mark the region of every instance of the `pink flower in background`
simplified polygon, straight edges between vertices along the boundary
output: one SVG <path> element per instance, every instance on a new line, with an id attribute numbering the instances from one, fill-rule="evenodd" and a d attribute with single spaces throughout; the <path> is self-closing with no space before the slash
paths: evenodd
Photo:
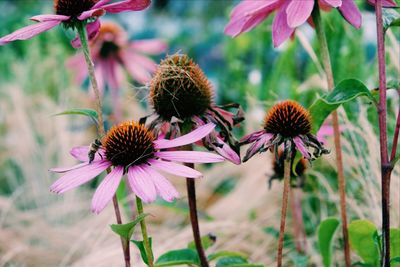
<path id="1" fill-rule="evenodd" d="M 0 46 L 16 40 L 26 40 L 51 29 L 62 23 L 68 27 L 73 27 L 77 21 L 86 21 L 93 18 L 95 20 L 87 24 L 88 37 L 91 39 L 97 35 L 101 23 L 98 21 L 98 17 L 103 15 L 105 12 L 114 13 L 118 13 L 128 11 L 138 11 L 147 8 L 150 4 L 150 0 L 127 0 L 108 3 L 112 0 L 81 0 L 77 1 L 65 0 L 54 0 L 54 9 L 56 14 L 50 14 L 38 15 L 31 18 L 31 20 L 38 23 L 20 29 L 10 34 L 0 38 Z"/>
<path id="2" fill-rule="evenodd" d="M 382 6 L 385 7 L 396 7 L 397 5 L 395 1 L 393 0 L 382 0 Z M 376 4 L 376 0 L 368 0 L 368 3 L 372 5 L 375 5 Z"/>
<path id="3" fill-rule="evenodd" d="M 279 46 L 293 34 L 296 28 L 300 26 L 311 18 L 311 14 L 314 6 L 315 0 L 244 0 L 233 9 L 231 14 L 231 18 L 225 29 L 225 34 L 235 37 L 254 28 L 267 18 L 271 13 L 276 12 L 272 27 L 272 31 L 273 43 L 275 47 Z M 352 25 L 360 29 L 362 20 L 361 14 L 353 0 L 318 0 L 322 8 L 337 8 L 344 18 Z"/>
<path id="4" fill-rule="evenodd" d="M 160 138 L 155 139 L 151 131 L 141 124 L 134 122 L 124 122 L 112 128 L 102 141 L 102 145 L 96 154 L 93 161 L 89 163 L 89 146 L 76 147 L 71 150 L 71 155 L 82 162 L 78 165 L 68 168 L 54 168 L 49 170 L 58 173 L 66 173 L 50 186 L 51 191 L 57 193 L 63 193 L 90 181 L 112 166 L 113 170 L 105 177 L 96 190 L 92 200 L 92 211 L 97 214 L 101 212 L 114 196 L 123 175 L 127 174 L 127 181 L 133 193 L 147 203 L 152 202 L 159 196 L 168 202 L 180 196 L 173 186 L 159 171 L 190 178 L 199 178 L 203 174 L 193 169 L 173 162 L 202 163 L 222 162 L 224 158 L 218 155 L 207 152 L 191 151 L 182 151 L 164 150 L 193 143 L 205 137 L 214 129 L 215 125 L 211 123 L 205 125 L 187 134 L 175 139 L 169 140 Z"/>

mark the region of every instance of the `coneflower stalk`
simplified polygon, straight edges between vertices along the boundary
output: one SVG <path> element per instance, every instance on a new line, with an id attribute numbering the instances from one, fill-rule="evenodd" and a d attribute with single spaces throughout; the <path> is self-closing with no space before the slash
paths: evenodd
<path id="1" fill-rule="evenodd" d="M 342 226 L 342 231 L 344 243 L 344 249 L 345 267 L 351 267 L 350 250 L 348 234 L 347 218 L 346 205 L 346 195 L 344 170 L 343 163 L 340 132 L 339 121 L 337 110 L 332 113 L 332 122 L 334 133 L 334 143 L 335 147 L 336 163 L 338 179 L 338 184 L 340 199 L 340 206 Z M 317 38 L 319 42 L 321 50 L 323 64 L 327 80 L 328 88 L 329 90 L 333 90 L 334 86 L 334 80 L 331 63 L 326 37 L 323 26 L 320 13 L 318 2 L 316 2 L 312 13 L 312 17 L 315 25 Z"/>

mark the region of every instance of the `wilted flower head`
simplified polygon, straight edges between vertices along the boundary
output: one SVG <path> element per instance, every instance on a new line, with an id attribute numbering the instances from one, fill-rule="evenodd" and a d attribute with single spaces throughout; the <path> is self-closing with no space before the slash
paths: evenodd
<path id="1" fill-rule="evenodd" d="M 213 98 L 213 89 L 211 84 L 199 66 L 192 61 L 188 56 L 176 54 L 163 59 L 150 83 L 150 101 L 158 117 L 152 124 L 151 128 L 157 131 L 165 131 L 168 137 L 179 136 L 180 124 L 186 122 L 191 123 L 194 128 L 201 126 L 209 122 L 216 124 L 219 129 L 219 132 L 214 131 L 203 140 L 204 146 L 210 150 L 215 151 L 232 162 L 239 164 L 240 162 L 238 143 L 234 138 L 231 133 L 232 128 L 238 124 L 243 118 L 239 105 L 233 104 L 220 107 L 215 105 Z M 230 113 L 222 108 L 234 108 L 238 109 L 237 114 Z"/>
<path id="2" fill-rule="evenodd" d="M 309 160 L 313 159 L 325 154 L 329 153 L 311 132 L 311 116 L 307 110 L 295 101 L 287 100 L 274 105 L 267 114 L 264 121 L 263 130 L 258 131 L 242 138 L 241 143 L 244 144 L 253 143 L 247 152 L 243 160 L 246 161 L 258 152 L 263 152 L 274 147 L 276 154 L 279 146 L 283 143 L 284 147 L 284 158 L 291 157 L 292 159 L 297 148 L 303 156 L 303 157 Z M 310 147 L 314 149 L 313 153 L 309 152 Z"/>
<path id="3" fill-rule="evenodd" d="M 271 14 L 276 10 L 276 15 L 273 22 L 272 29 L 273 44 L 276 47 L 280 45 L 292 35 L 296 28 L 300 26 L 311 18 L 311 14 L 316 0 L 243 0 L 234 8 L 231 14 L 231 18 L 225 29 L 225 34 L 235 37 L 254 28 L 267 18 Z M 360 28 L 362 21 L 361 14 L 353 0 L 319 0 L 319 3 L 323 9 L 337 8 L 345 19 L 356 28 Z"/>
<path id="4" fill-rule="evenodd" d="M 168 202 L 179 196 L 178 192 L 166 178 L 157 171 L 161 171 L 175 175 L 192 178 L 202 177 L 201 173 L 193 169 L 173 162 L 203 163 L 220 162 L 224 160 L 221 156 L 206 152 L 192 151 L 174 151 L 169 149 L 193 143 L 208 135 L 214 129 L 215 125 L 210 123 L 176 139 L 168 140 L 160 138 L 156 139 L 151 131 L 141 124 L 128 121 L 111 128 L 102 140 L 102 145 L 96 154 L 93 161 L 89 163 L 89 146 L 76 147 L 71 150 L 71 155 L 82 162 L 70 168 L 54 168 L 49 171 L 65 174 L 50 187 L 51 191 L 58 193 L 62 193 L 79 186 L 93 179 L 108 168 L 113 167 L 112 171 L 105 177 L 96 190 L 92 200 L 92 211 L 96 213 L 101 212 L 113 197 L 117 189 L 123 175 L 127 174 L 128 183 L 133 193 L 147 203 L 155 200 L 158 195 Z"/>
<path id="5" fill-rule="evenodd" d="M 97 35 L 100 25 L 98 17 L 103 15 L 107 12 L 114 13 L 118 13 L 128 11 L 138 11 L 147 8 L 150 4 L 150 0 L 127 0 L 110 3 L 112 0 L 54 0 L 54 8 L 55 14 L 45 14 L 32 17 L 31 20 L 38 23 L 20 29 L 10 34 L 0 38 L 0 46 L 16 40 L 27 40 L 45 31 L 47 31 L 62 23 L 66 27 L 75 27 L 77 23 L 83 22 L 88 23 L 86 27 L 88 32 L 89 39 L 93 38 Z"/>

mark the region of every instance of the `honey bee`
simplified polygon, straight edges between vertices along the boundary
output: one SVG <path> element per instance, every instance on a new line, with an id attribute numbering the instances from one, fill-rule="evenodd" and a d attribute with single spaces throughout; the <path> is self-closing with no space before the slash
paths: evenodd
<path id="1" fill-rule="evenodd" d="M 97 154 L 99 149 L 102 145 L 102 144 L 99 139 L 95 139 L 90 145 L 88 155 L 89 160 L 89 164 L 94 160 L 96 152 Z M 102 156 L 99 152 L 99 154 L 102 159 Z"/>

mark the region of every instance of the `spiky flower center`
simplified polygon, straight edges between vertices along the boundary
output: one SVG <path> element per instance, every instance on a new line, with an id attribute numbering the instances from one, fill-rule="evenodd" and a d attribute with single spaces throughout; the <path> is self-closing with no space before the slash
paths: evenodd
<path id="1" fill-rule="evenodd" d="M 119 51 L 121 46 L 122 46 L 126 43 L 127 37 L 125 31 L 117 24 L 113 22 L 105 22 L 101 24 L 98 36 L 94 40 L 91 44 L 95 46 L 98 45 L 100 50 L 99 49 L 99 53 L 100 57 L 107 58 L 114 55 Z"/>
<path id="2" fill-rule="evenodd" d="M 176 54 L 168 57 L 161 62 L 150 85 L 150 95 L 152 104 L 156 112 L 165 120 L 169 120 L 174 116 L 183 120 L 188 119 L 196 115 L 203 115 L 212 102 L 212 88 L 210 83 L 199 66 L 192 61 L 188 56 Z"/>
<path id="3" fill-rule="evenodd" d="M 54 5 L 55 13 L 58 15 L 72 16 L 74 17 L 79 15 L 83 12 L 88 10 L 94 6 L 99 0 L 54 0 Z"/>
<path id="4" fill-rule="evenodd" d="M 287 100 L 274 105 L 268 113 L 265 118 L 264 125 L 265 130 L 269 133 L 278 134 L 285 138 L 292 138 L 296 136 L 309 134 L 311 130 L 311 117 L 308 111 L 303 107 L 295 101 Z"/>
<path id="5" fill-rule="evenodd" d="M 120 166 L 127 167 L 144 163 L 154 155 L 154 147 L 153 143 L 154 139 L 152 132 L 147 129 L 144 125 L 132 121 L 130 122 L 125 122 L 111 128 L 103 140 L 102 144 L 105 150 L 105 154 L 107 159 L 112 162 L 113 166 Z"/>

